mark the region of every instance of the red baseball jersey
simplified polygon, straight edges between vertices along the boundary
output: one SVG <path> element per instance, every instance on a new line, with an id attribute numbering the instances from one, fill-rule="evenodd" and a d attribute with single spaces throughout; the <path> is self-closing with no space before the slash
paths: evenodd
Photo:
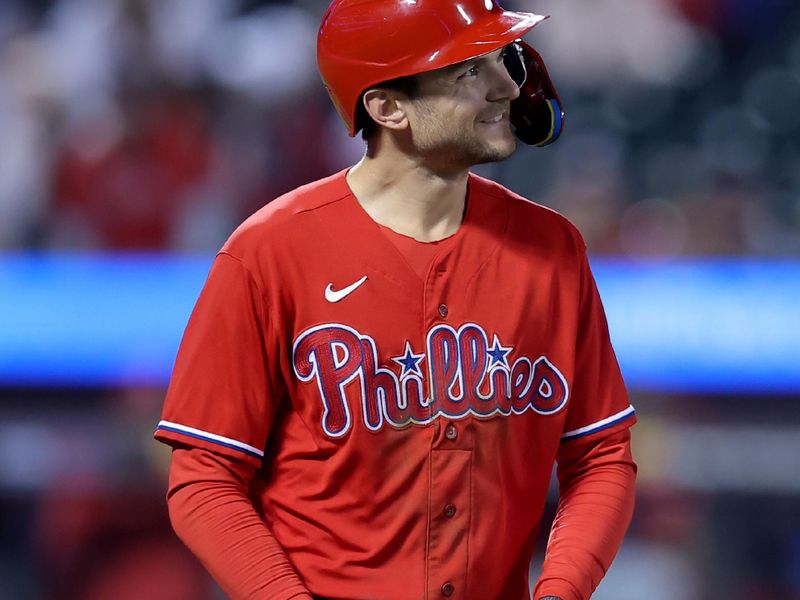
<path id="1" fill-rule="evenodd" d="M 260 465 L 253 492 L 257 508 L 310 591 L 318 596 L 355 599 L 476 598 L 528 599 L 528 564 L 558 448 L 581 436 L 600 435 L 633 425 L 635 419 L 608 336 L 605 318 L 580 234 L 566 219 L 483 178 L 470 174 L 464 222 L 421 279 L 358 203 L 341 172 L 280 197 L 252 216 L 235 232 L 217 256 L 183 338 L 156 437 L 165 443 L 198 446 Z"/>

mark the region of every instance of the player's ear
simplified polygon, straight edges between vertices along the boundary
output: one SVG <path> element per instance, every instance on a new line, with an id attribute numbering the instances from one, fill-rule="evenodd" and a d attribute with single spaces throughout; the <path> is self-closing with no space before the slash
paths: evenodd
<path id="1" fill-rule="evenodd" d="M 407 102 L 405 97 L 402 93 L 397 91 L 378 88 L 366 90 L 363 96 L 363 100 L 364 108 L 372 119 L 378 124 L 393 130 L 401 130 L 408 128 L 408 119 L 406 111 Z"/>

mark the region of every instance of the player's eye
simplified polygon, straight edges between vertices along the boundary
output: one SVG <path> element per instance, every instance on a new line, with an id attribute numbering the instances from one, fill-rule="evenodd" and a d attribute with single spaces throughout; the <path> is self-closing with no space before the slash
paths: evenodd
<path id="1" fill-rule="evenodd" d="M 475 64 L 465 71 L 458 76 L 458 79 L 477 76 L 480 72 L 479 64 Z M 509 50 L 509 46 L 505 46 L 502 50 L 498 55 L 497 59 L 497 63 L 499 64 L 504 62 L 508 54 Z"/>
<path id="2" fill-rule="evenodd" d="M 478 75 L 479 73 L 479 69 L 477 65 L 474 65 L 464 72 L 459 76 L 459 79 L 463 78 L 474 77 Z"/>

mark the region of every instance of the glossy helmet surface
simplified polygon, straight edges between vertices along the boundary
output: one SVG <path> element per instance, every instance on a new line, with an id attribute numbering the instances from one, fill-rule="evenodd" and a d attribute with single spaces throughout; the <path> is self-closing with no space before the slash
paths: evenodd
<path id="1" fill-rule="evenodd" d="M 317 38 L 317 60 L 322 79 L 339 114 L 345 123 L 351 137 L 358 132 L 356 121 L 357 106 L 364 91 L 383 82 L 448 66 L 492 52 L 515 42 L 516 52 L 510 52 L 507 61 L 508 70 L 521 86 L 521 96 L 511 103 L 511 122 L 517 136 L 527 144 L 545 145 L 558 138 L 563 120 L 561 106 L 540 56 L 518 39 L 547 17 L 532 13 L 507 11 L 491 0 L 333 0 L 323 17 Z"/>

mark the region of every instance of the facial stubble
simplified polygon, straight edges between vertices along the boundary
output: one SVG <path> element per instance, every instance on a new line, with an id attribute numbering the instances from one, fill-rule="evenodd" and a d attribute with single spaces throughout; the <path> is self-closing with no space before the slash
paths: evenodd
<path id="1" fill-rule="evenodd" d="M 509 148 L 499 148 L 491 144 L 475 127 L 461 127 L 445 114 L 439 113 L 432 104 L 421 98 L 416 101 L 417 107 L 416 113 L 417 117 L 413 133 L 414 147 L 426 163 L 439 168 L 467 168 L 473 165 L 502 161 L 512 155 L 516 148 L 516 139 L 513 135 L 507 122 L 509 143 Z"/>

